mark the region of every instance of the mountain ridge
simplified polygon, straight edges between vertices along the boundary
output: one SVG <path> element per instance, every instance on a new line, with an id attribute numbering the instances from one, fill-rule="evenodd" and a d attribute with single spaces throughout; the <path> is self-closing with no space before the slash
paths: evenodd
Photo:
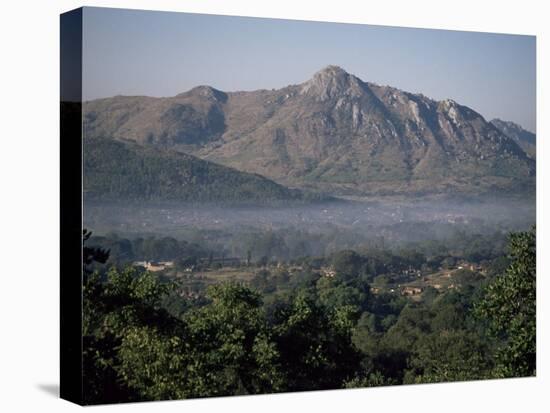
<path id="1" fill-rule="evenodd" d="M 510 121 L 505 121 L 497 118 L 490 120 L 490 123 L 497 127 L 500 131 L 514 140 L 531 158 L 536 159 L 536 135 L 532 132 L 525 129 L 517 123 Z"/>
<path id="2" fill-rule="evenodd" d="M 450 99 L 437 101 L 422 95 L 364 81 L 333 64 L 315 73 L 312 78 L 302 83 L 273 90 L 223 92 L 208 86 L 199 86 L 170 98 L 121 97 L 85 102 L 84 128 L 86 136 L 131 140 L 143 145 L 183 152 L 246 172 L 257 173 L 283 185 L 329 192 L 340 195 L 452 193 L 506 193 L 520 191 L 534 191 L 535 162 L 514 140 L 473 110 Z"/>

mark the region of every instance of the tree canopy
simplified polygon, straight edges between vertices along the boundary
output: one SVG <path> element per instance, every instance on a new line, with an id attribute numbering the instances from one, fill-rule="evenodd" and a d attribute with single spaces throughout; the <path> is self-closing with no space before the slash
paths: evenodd
<path id="1" fill-rule="evenodd" d="M 443 292 L 431 287 L 415 301 L 398 294 L 371 292 L 369 273 L 380 261 L 398 271 L 414 261 L 425 262 L 424 257 L 405 251 L 399 256 L 383 250 L 365 254 L 345 250 L 325 260 L 336 273 L 323 276 L 319 265 L 308 265 L 291 275 L 283 270 L 261 268 L 250 282 L 219 282 L 209 286 L 200 299 L 191 299 L 183 293 L 179 281 L 128 266 L 93 267 L 94 262 L 109 263 L 109 250 L 89 245 L 91 233 L 85 232 L 83 330 L 85 399 L 88 404 L 111 402 L 171 399 L 402 384 L 534 375 L 536 360 L 536 263 L 535 229 L 510 235 L 508 265 L 503 273 L 481 279 L 479 274 L 468 270 L 456 271 L 461 287 Z M 164 252 L 182 245 L 169 239 L 162 241 Z"/>

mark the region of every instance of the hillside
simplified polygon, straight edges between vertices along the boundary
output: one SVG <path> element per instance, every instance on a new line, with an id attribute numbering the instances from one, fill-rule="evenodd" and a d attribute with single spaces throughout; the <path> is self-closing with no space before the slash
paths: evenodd
<path id="1" fill-rule="evenodd" d="M 500 119 L 494 119 L 490 122 L 496 127 L 503 133 L 514 140 L 531 158 L 536 159 L 536 136 L 535 134 L 524 129 L 519 125 L 513 122 L 508 121 L 504 121 Z"/>
<path id="2" fill-rule="evenodd" d="M 279 201 L 294 201 L 301 202 L 314 200 L 321 197 L 311 194 L 305 194 L 301 191 L 284 187 L 258 175 L 245 173 L 182 153 L 141 146 L 131 142 L 122 142 L 105 139 L 86 139 L 84 153 L 84 191 L 88 200 L 100 200 L 104 201 L 127 200 L 169 201 L 223 203 L 271 203 Z"/>
<path id="3" fill-rule="evenodd" d="M 514 140 L 474 111 L 451 100 L 435 101 L 424 96 L 366 82 L 335 66 L 328 66 L 303 83 L 276 90 L 261 90 L 249 92 L 222 92 L 207 86 L 200 86 L 174 97 L 164 98 L 118 96 L 85 103 L 85 132 L 87 136 L 130 140 L 142 145 L 184 152 L 243 171 L 260 174 L 283 185 L 327 191 L 343 195 L 458 193 L 478 194 L 491 193 L 534 193 L 535 162 Z"/>

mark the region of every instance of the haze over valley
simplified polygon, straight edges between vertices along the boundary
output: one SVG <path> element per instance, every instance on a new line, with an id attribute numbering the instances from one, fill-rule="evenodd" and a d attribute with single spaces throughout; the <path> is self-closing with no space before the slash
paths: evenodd
<path id="1" fill-rule="evenodd" d="M 85 199 L 90 203 L 85 212 L 85 223 L 97 231 L 178 236 L 193 230 L 222 230 L 236 233 L 251 229 L 264 230 L 299 229 L 316 234 L 335 229 L 363 235 L 350 237 L 345 247 L 356 247 L 370 239 L 386 238 L 386 242 L 402 243 L 411 239 L 411 232 L 398 229 L 408 224 L 421 223 L 412 238 L 423 239 L 448 237 L 452 231 L 475 231 L 489 223 L 502 231 L 528 227 L 535 219 L 534 205 L 536 136 L 513 123 L 496 119 L 488 123 L 480 114 L 452 100 L 436 101 L 424 96 L 366 82 L 336 66 L 327 66 L 303 83 L 279 89 L 248 92 L 224 92 L 202 85 L 171 98 L 130 97 L 120 96 L 86 102 L 84 119 L 85 141 Z M 446 224 L 447 230 L 434 233 L 426 223 Z"/>

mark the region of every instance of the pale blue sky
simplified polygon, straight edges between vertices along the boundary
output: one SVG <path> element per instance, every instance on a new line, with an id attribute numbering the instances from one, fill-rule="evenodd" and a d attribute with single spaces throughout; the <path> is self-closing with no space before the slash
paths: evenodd
<path id="1" fill-rule="evenodd" d="M 496 117 L 516 122 L 531 131 L 535 131 L 536 99 L 535 85 L 536 45 L 535 36 L 526 36 L 403 28 L 380 26 L 268 19 L 100 8 L 84 8 L 84 99 L 121 95 L 173 96 L 198 85 L 210 85 L 223 91 L 270 89 L 303 82 L 324 66 L 331 64 L 337 65 L 366 81 L 397 87 L 410 92 L 421 93 L 437 100 L 451 98 L 478 111 L 489 120 Z"/>

